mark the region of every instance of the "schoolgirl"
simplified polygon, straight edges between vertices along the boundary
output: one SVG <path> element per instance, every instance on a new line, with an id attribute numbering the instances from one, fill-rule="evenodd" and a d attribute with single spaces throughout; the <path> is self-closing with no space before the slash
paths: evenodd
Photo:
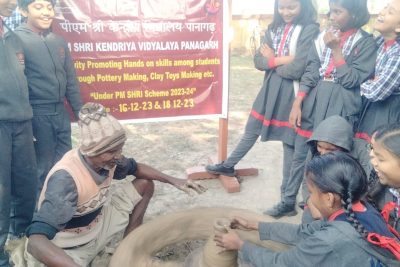
<path id="1" fill-rule="evenodd" d="M 371 149 L 370 153 L 371 161 L 376 173 L 376 179 L 372 176 L 368 193 L 368 199 L 377 209 L 381 211 L 388 222 L 399 234 L 400 232 L 400 123 L 395 123 L 380 128 L 373 136 L 371 140 Z"/>
<path id="2" fill-rule="evenodd" d="M 360 84 L 373 75 L 376 55 L 376 45 L 371 35 L 360 28 L 369 21 L 369 16 L 366 0 L 329 0 L 330 8 L 329 16 L 332 26 L 327 30 L 323 31 L 315 41 L 310 51 L 306 70 L 301 79 L 300 88 L 292 107 L 289 120 L 293 127 L 296 127 L 296 149 L 293 155 L 292 175 L 287 183 L 291 185 L 283 194 L 282 203 L 277 205 L 276 210 L 285 210 L 296 202 L 296 197 L 303 178 L 305 162 L 308 150 L 306 143 L 307 139 L 311 137 L 313 131 L 325 118 L 335 115 L 339 115 L 345 118 L 352 126 L 353 130 L 361 112 Z"/>
<path id="3" fill-rule="evenodd" d="M 338 151 L 315 157 L 307 164 L 306 170 L 307 184 L 311 195 L 310 199 L 325 219 L 315 221 L 309 224 L 297 225 L 285 223 L 274 223 L 254 222 L 241 218 L 233 219 L 231 226 L 238 228 L 250 230 L 258 230 L 262 240 L 270 240 L 294 246 L 286 251 L 276 252 L 240 239 L 235 231 L 231 230 L 226 234 L 216 234 L 214 239 L 218 245 L 227 250 L 241 250 L 244 260 L 249 261 L 255 266 L 399 266 L 400 254 L 400 243 L 396 236 L 391 233 L 381 215 L 369 204 L 360 200 L 367 190 L 367 178 L 360 164 L 346 153 Z"/>
<path id="4" fill-rule="evenodd" d="M 377 60 L 375 68 L 375 77 L 365 82 L 361 86 L 361 93 L 363 97 L 364 106 L 356 136 L 363 139 L 370 141 L 374 131 L 383 125 L 400 121 L 400 28 L 400 0 L 393 0 L 381 11 L 374 24 L 374 29 L 381 34 L 376 40 L 379 47 Z"/>
<path id="5" fill-rule="evenodd" d="M 308 139 L 307 144 L 310 148 L 310 152 L 307 158 L 307 162 L 317 155 L 322 155 L 339 150 L 347 153 L 357 160 L 361 165 L 368 176 L 370 175 L 372 168 L 368 152 L 367 143 L 365 140 L 359 139 L 354 137 L 354 133 L 351 125 L 342 117 L 336 115 L 327 118 L 320 123 L 313 132 L 313 134 L 310 139 Z M 308 223 L 313 221 L 315 217 L 321 217 L 319 216 L 311 216 L 311 212 L 317 213 L 308 199 L 310 195 L 306 183 L 306 179 L 303 179 L 302 188 L 303 203 L 299 203 L 299 207 L 303 207 L 302 223 Z"/>
<path id="6" fill-rule="evenodd" d="M 376 45 L 371 35 L 360 29 L 370 20 L 366 0 L 330 0 L 330 19 L 333 26 L 321 33 L 310 52 L 306 71 L 301 79 L 299 92 L 293 105 L 291 116 L 291 122 L 298 127 L 297 133 L 309 139 L 313 131 L 324 118 L 334 115 L 340 115 L 345 118 L 354 126 L 360 114 L 361 106 L 360 85 L 374 74 L 376 54 Z"/>
<path id="7" fill-rule="evenodd" d="M 285 181 L 290 174 L 295 134 L 289 123 L 289 112 L 298 89 L 298 81 L 305 70 L 307 55 L 313 41 L 319 33 L 319 25 L 315 22 L 316 12 L 310 0 L 275 0 L 274 17 L 266 32 L 263 43 L 254 58 L 255 68 L 265 72 L 263 85 L 253 104 L 243 136 L 235 149 L 225 161 L 219 164 L 206 166 L 206 170 L 211 173 L 231 176 L 235 175 L 234 167 L 245 155 L 251 148 L 260 135 L 262 141 L 277 140 L 283 142 L 284 154 L 284 161 L 282 191 L 285 186 Z"/>

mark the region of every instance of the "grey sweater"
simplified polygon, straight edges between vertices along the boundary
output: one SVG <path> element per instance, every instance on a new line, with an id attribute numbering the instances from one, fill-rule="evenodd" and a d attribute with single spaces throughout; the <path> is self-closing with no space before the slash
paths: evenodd
<path id="1" fill-rule="evenodd" d="M 317 142 L 321 141 L 329 143 L 339 147 L 345 150 L 360 163 L 368 177 L 372 169 L 366 141 L 362 139 L 353 138 L 354 135 L 352 127 L 344 118 L 336 115 L 324 119 L 317 127 L 310 138 L 306 141 L 310 148 L 310 152 L 307 156 L 306 162 L 309 162 L 314 156 L 318 154 L 317 147 Z M 303 200 L 307 201 L 309 194 L 305 181 L 303 181 L 302 190 Z"/>
<path id="2" fill-rule="evenodd" d="M 246 241 L 241 249 L 244 259 L 251 262 L 255 267 L 272 266 L 304 267 L 308 266 L 312 267 L 316 266 L 320 267 L 369 266 L 400 266 L 400 262 L 390 258 L 386 255 L 382 255 L 374 250 L 371 245 L 364 240 L 348 222 L 338 221 L 329 222 L 325 221 L 315 221 L 310 224 L 297 225 L 285 223 L 259 223 L 259 234 L 261 240 L 271 240 L 295 246 L 287 251 L 277 252 L 258 246 Z"/>
<path id="3" fill-rule="evenodd" d="M 29 103 L 28 88 L 26 79 L 24 73 L 25 62 L 24 61 L 24 53 L 21 41 L 13 32 L 9 31 L 2 37 L 0 35 L 0 121 L 6 121 L 15 122 L 28 120 L 32 118 L 32 110 Z"/>
<path id="4" fill-rule="evenodd" d="M 63 103 L 66 98 L 70 104 L 76 117 L 82 105 L 79 87 L 72 59 L 67 45 L 64 39 L 57 35 L 51 32 L 40 34 L 32 31 L 25 24 L 18 27 L 14 32 L 19 36 L 23 43 L 24 51 L 26 55 L 26 66 L 25 73 L 28 80 L 29 90 L 29 99 L 34 109 L 35 105 L 50 104 L 56 104 Z"/>

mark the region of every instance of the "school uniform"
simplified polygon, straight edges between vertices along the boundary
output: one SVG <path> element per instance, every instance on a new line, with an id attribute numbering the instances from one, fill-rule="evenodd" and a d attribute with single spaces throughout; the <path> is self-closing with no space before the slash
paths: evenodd
<path id="1" fill-rule="evenodd" d="M 355 138 L 352 127 L 345 119 L 337 115 L 327 118 L 318 125 L 310 139 L 308 139 L 307 144 L 310 149 L 310 152 L 307 157 L 306 164 L 315 156 L 319 154 L 317 148 L 317 142 L 321 141 L 329 143 L 341 148 L 358 161 L 361 165 L 368 177 L 372 170 L 372 166 L 370 162 L 370 159 L 367 148 L 367 142 L 361 139 Z M 310 195 L 306 184 L 306 180 L 303 175 L 302 184 L 302 193 L 303 201 L 306 203 Z M 308 223 L 314 220 L 311 216 L 309 209 L 305 206 L 302 218 L 302 223 Z"/>
<path id="2" fill-rule="evenodd" d="M 384 186 L 379 183 L 379 180 L 375 175 L 374 180 L 370 181 L 369 191 L 377 191 L 370 200 L 378 210 L 382 212 L 384 209 L 387 216 L 388 224 L 400 234 L 400 191 L 389 187 L 388 186 Z M 379 190 L 375 190 L 378 186 Z"/>
<path id="3" fill-rule="evenodd" d="M 261 141 L 271 141 L 269 140 L 282 141 L 284 144 L 284 161 L 286 165 L 283 169 L 284 171 L 284 179 L 289 176 L 290 169 L 290 165 L 292 161 L 293 148 L 296 136 L 288 121 L 290 112 L 298 87 L 298 81 L 304 72 L 307 59 L 307 55 L 313 40 L 318 34 L 319 28 L 317 24 L 310 24 L 306 26 L 288 24 L 280 27 L 274 31 L 267 29 L 264 42 L 270 47 L 274 49 L 276 57 L 294 55 L 294 59 L 290 64 L 279 66 L 275 66 L 273 58 L 268 60 L 259 52 L 255 55 L 254 60 L 255 67 L 259 70 L 265 71 L 264 81 L 260 91 L 255 100 L 245 128 L 245 133 L 238 145 L 223 164 L 226 167 L 232 167 L 238 163 L 251 148 L 254 144 L 260 135 Z"/>
<path id="4" fill-rule="evenodd" d="M 343 34 L 341 42 L 342 50 L 345 61 L 335 63 L 331 57 L 331 50 L 324 44 L 323 37 L 325 33 L 321 33 L 310 52 L 306 73 L 301 78 L 299 93 L 305 96 L 303 103 L 301 125 L 298 134 L 308 139 L 312 135 L 312 131 L 318 126 L 321 121 L 330 116 L 335 115 L 339 115 L 343 117 L 354 127 L 359 119 L 362 104 L 361 100 L 360 89 L 361 84 L 373 75 L 376 61 L 376 44 L 371 35 L 360 29 L 358 30 L 351 30 Z"/>
<path id="5" fill-rule="evenodd" d="M 39 193 L 48 172 L 55 163 L 62 158 L 65 153 L 71 149 L 71 128 L 69 115 L 64 105 L 65 99 L 69 103 L 76 118 L 78 118 L 78 113 L 82 105 L 79 87 L 72 59 L 67 44 L 63 38 L 50 32 L 37 33 L 33 31 L 24 23 L 14 31 L 22 39 L 26 62 L 25 75 L 27 76 L 29 91 L 29 100 L 32 106 L 33 112 L 33 118 L 32 123 L 35 140 L 35 148 L 38 165 L 39 186 L 38 191 Z"/>
<path id="6" fill-rule="evenodd" d="M 293 81 L 299 80 L 304 72 L 306 64 L 307 55 L 313 40 L 319 32 L 318 24 L 311 24 L 301 29 L 296 37 L 297 28 L 302 26 L 288 25 L 279 29 L 274 33 L 267 31 L 265 39 L 266 43 L 276 51 L 276 56 L 281 56 L 290 55 L 289 51 L 290 41 L 282 43 L 284 37 L 291 38 L 298 38 L 295 58 L 291 64 L 275 67 L 273 59 L 268 61 L 261 53 L 257 53 L 254 59 L 255 67 L 260 70 L 265 71 L 264 81 L 261 89 L 254 102 L 246 127 L 246 131 L 253 132 L 259 134 L 262 141 L 277 140 L 293 146 L 295 134 L 288 121 L 290 112 L 295 96 L 296 85 Z"/>
<path id="7" fill-rule="evenodd" d="M 276 252 L 253 244 L 245 240 L 241 250 L 244 260 L 248 261 L 257 267 L 266 266 L 339 266 L 399 266 L 399 261 L 395 260 L 393 255 L 388 250 L 369 244 L 355 229 L 350 223 L 346 221 L 343 210 L 341 210 L 326 220 L 315 221 L 309 224 L 296 225 L 287 223 L 259 223 L 259 234 L 261 240 L 271 240 L 294 246 L 286 251 Z M 367 231 L 376 233 L 380 236 L 386 236 L 390 238 L 395 238 L 388 230 L 385 223 L 378 213 L 369 205 L 358 203 L 353 205 L 356 218 L 363 224 Z"/>
<path id="8" fill-rule="evenodd" d="M 356 136 L 363 139 L 370 141 L 373 133 L 381 126 L 400 121 L 400 43 L 400 39 L 394 40 L 386 43 L 382 37 L 377 37 L 378 51 L 378 56 L 375 71 L 375 78 L 364 82 L 361 86 L 361 94 L 363 97 L 363 110 L 357 132 Z"/>
<path id="9" fill-rule="evenodd" d="M 296 133 L 295 144 L 296 148 L 293 154 L 290 177 L 287 182 L 287 186 L 283 194 L 282 201 L 287 205 L 294 205 L 299 188 L 299 182 L 303 178 L 305 163 L 309 149 L 306 143 L 311 136 L 314 129 L 326 118 L 335 115 L 339 115 L 345 118 L 354 128 L 361 110 L 361 98 L 359 90 L 361 83 L 373 74 L 376 55 L 376 46 L 372 36 L 361 30 L 354 30 L 343 34 L 341 45 L 345 60 L 335 66 L 331 58 L 331 50 L 325 46 L 323 39 L 325 32 L 321 33 L 315 41 L 309 53 L 307 66 L 305 72 L 301 78 L 298 95 L 305 96 L 302 107 L 301 122 L 301 127 L 296 128 Z"/>
<path id="10" fill-rule="evenodd" d="M 5 243 L 9 234 L 14 237 L 23 235 L 32 218 L 35 205 L 36 189 L 37 184 L 35 150 L 34 152 L 32 129 L 31 121 L 32 117 L 32 110 L 29 103 L 27 82 L 24 73 L 24 53 L 21 42 L 17 36 L 11 31 L 3 34 L 3 22 L 0 16 L 0 129 L 0 243 L 0 266 L 9 266 L 8 257 L 4 249 Z"/>

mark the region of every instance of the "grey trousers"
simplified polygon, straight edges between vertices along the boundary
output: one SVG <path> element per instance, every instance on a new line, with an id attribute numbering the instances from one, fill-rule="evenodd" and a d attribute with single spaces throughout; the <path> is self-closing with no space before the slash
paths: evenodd
<path id="1" fill-rule="evenodd" d="M 309 148 L 306 142 L 307 138 L 297 135 L 295 141 L 294 149 L 292 155 L 291 166 L 289 166 L 289 163 L 284 163 L 284 168 L 290 169 L 290 174 L 287 180 L 284 178 L 282 186 L 285 185 L 282 191 L 281 187 L 281 192 L 283 191 L 282 196 L 281 198 L 284 203 L 290 205 L 294 205 L 296 202 L 296 197 L 303 180 L 304 176 L 304 169 L 307 156 Z M 290 154 L 291 152 L 289 148 L 287 148 L 287 154 Z M 287 171 L 284 170 L 284 173 L 287 173 Z"/>
<path id="2" fill-rule="evenodd" d="M 290 193 L 291 197 L 294 193 L 294 200 L 292 200 L 293 196 L 286 201 L 290 200 L 291 202 L 295 203 L 295 199 L 302 179 L 302 174 L 304 166 L 304 162 L 301 161 L 304 151 L 307 156 L 308 147 L 303 148 L 302 145 L 307 140 L 300 137 L 294 147 L 293 146 L 283 143 L 283 164 L 282 177 L 283 175 L 282 183 L 280 188 L 281 192 L 282 201 L 284 200 L 284 196 L 286 196 L 286 192 Z M 250 150 L 253 147 L 259 136 L 258 134 L 249 133 L 245 133 L 236 147 L 225 161 L 224 160 L 223 166 L 227 168 L 234 167 Z M 295 157 L 296 162 L 292 162 Z M 300 178 L 300 184 L 297 184 Z M 294 171 L 291 170 L 295 167 Z M 300 148 L 302 150 L 297 150 Z"/>
<path id="3" fill-rule="evenodd" d="M 227 168 L 230 168 L 235 166 L 250 150 L 253 147 L 259 136 L 258 134 L 250 133 L 245 132 L 240 141 L 236 147 L 231 153 L 228 158 L 224 161 L 223 166 Z"/>
<path id="4" fill-rule="evenodd" d="M 36 140 L 34 143 L 37 161 L 38 180 L 38 196 L 39 196 L 46 177 L 48 173 L 55 163 L 59 161 L 65 153 L 69 151 L 72 147 L 71 142 L 71 124 L 68 112 L 65 110 L 63 102 L 56 104 L 33 105 L 33 111 L 34 115 L 32 121 L 33 134 Z"/>
<path id="5" fill-rule="evenodd" d="M 4 246 L 9 234 L 13 236 L 19 236 L 24 235 L 26 228 L 31 221 L 35 205 L 37 182 L 36 163 L 31 122 L 31 120 L 19 122 L 8 122 L 0 121 L 0 217 L 0 267 L 9 266 L 8 261 L 8 256 L 4 251 Z"/>

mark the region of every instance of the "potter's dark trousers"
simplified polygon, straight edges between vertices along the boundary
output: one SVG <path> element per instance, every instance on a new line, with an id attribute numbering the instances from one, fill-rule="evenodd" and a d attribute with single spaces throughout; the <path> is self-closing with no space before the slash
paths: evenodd
<path id="1" fill-rule="evenodd" d="M 303 180 L 304 176 L 304 169 L 307 156 L 309 149 L 308 145 L 306 144 L 307 138 L 297 135 L 295 141 L 294 147 L 290 147 L 284 144 L 284 158 L 289 160 L 291 154 L 291 166 L 289 161 L 284 163 L 283 179 L 281 189 L 281 198 L 284 203 L 290 205 L 294 205 L 296 202 L 296 197 Z M 287 170 L 290 170 L 289 174 Z"/>
<path id="2" fill-rule="evenodd" d="M 9 233 L 13 236 L 20 236 L 24 234 L 26 227 L 30 224 L 35 206 L 37 183 L 36 163 L 33 140 L 31 120 L 20 122 L 12 122 L 0 121 L 0 267 L 8 266 L 8 257 L 4 251 L 4 245 Z"/>
<path id="3" fill-rule="evenodd" d="M 62 156 L 72 148 L 71 143 L 71 124 L 68 112 L 65 110 L 63 102 L 56 104 L 51 104 L 33 105 L 32 107 L 34 116 L 32 120 L 33 134 L 35 138 L 35 142 L 34 143 L 36 155 L 39 181 L 38 188 L 38 195 L 39 195 L 46 177 L 51 168 L 62 158 Z"/>

